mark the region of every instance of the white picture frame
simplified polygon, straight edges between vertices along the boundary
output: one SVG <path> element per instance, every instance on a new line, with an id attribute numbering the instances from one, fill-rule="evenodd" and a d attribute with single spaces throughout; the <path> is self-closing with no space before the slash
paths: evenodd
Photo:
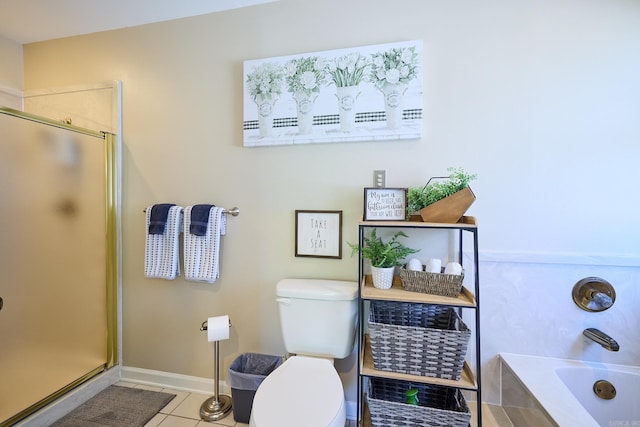
<path id="1" fill-rule="evenodd" d="M 374 187 L 370 188 L 364 188 L 364 198 L 363 221 L 402 221 L 406 220 L 407 194 L 408 188 L 383 188 Z"/>

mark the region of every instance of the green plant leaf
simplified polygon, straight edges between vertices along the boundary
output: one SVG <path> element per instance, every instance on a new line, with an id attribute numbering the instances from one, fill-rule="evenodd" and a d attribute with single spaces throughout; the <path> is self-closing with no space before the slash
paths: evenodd
<path id="1" fill-rule="evenodd" d="M 377 230 L 373 228 L 370 235 L 363 238 L 364 244 L 362 248 L 358 245 L 347 242 L 352 250 L 351 257 L 360 251 L 363 258 L 370 260 L 372 266 L 384 268 L 398 266 L 402 265 L 401 261 L 408 255 L 418 252 L 419 249 L 408 248 L 397 240 L 401 237 L 409 237 L 402 231 L 398 231 L 388 242 L 384 242 L 377 234 Z"/>
<path id="2" fill-rule="evenodd" d="M 423 187 L 409 187 L 407 194 L 407 209 L 409 214 L 420 211 L 421 209 L 447 197 L 467 187 L 471 181 L 477 178 L 477 174 L 468 174 L 461 168 L 448 167 L 450 174 L 446 181 L 436 181 L 432 183 L 428 183 Z"/>

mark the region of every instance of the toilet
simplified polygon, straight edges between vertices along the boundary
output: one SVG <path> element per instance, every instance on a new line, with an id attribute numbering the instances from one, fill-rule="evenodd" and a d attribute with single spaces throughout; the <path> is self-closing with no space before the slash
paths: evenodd
<path id="1" fill-rule="evenodd" d="M 353 351 L 357 321 L 358 303 L 356 282 L 314 279 L 284 279 L 278 282 L 276 291 L 280 314 L 280 324 L 287 352 L 293 355 L 264 379 L 256 391 L 250 417 L 250 427 L 344 427 L 346 419 L 344 392 L 340 378 L 333 364 L 333 360 L 347 358 Z"/>

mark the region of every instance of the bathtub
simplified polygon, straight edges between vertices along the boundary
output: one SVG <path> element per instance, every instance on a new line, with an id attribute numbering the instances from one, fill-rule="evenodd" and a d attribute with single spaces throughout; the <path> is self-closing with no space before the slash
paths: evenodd
<path id="1" fill-rule="evenodd" d="M 501 361 L 501 383 L 502 405 L 516 427 L 526 426 L 579 427 L 640 427 L 640 367 L 635 367 L 574 360 L 559 359 L 503 353 L 500 357 Z M 599 380 L 609 381 L 615 387 L 616 393 L 613 399 L 607 400 L 597 397 L 593 389 L 594 383 Z"/>

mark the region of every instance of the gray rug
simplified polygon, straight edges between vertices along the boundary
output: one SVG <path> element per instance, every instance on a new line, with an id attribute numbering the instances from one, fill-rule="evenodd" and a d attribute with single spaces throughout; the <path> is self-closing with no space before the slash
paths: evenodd
<path id="1" fill-rule="evenodd" d="M 99 393 L 70 413 L 54 423 L 51 427 L 81 427 L 102 426 L 125 427 L 142 427 L 176 396 L 175 395 L 136 388 L 117 386 L 112 385 Z"/>

